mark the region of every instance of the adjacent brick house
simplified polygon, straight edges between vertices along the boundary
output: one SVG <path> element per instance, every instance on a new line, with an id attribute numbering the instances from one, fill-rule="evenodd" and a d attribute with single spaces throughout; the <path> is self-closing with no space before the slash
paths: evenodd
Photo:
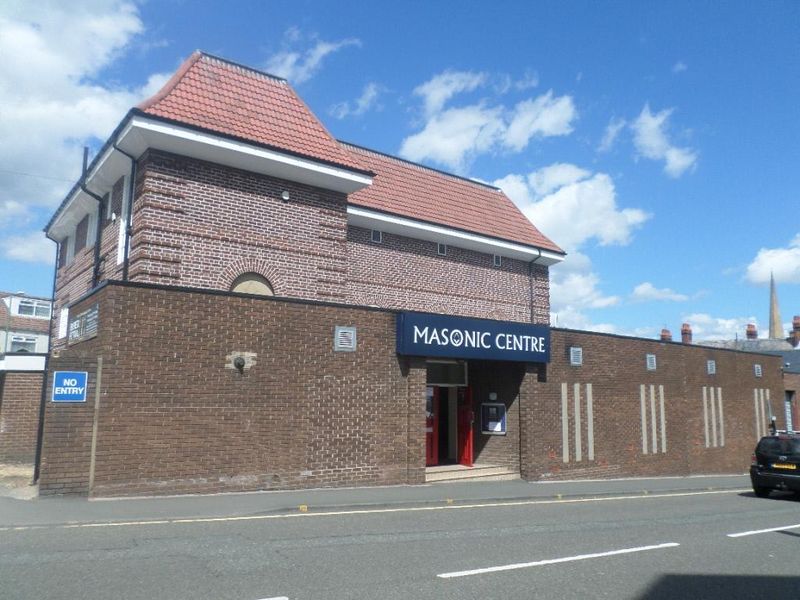
<path id="1" fill-rule="evenodd" d="M 82 403 L 47 403 L 41 476 L 41 493 L 123 494 L 268 489 L 328 485 L 422 483 L 441 465 L 489 466 L 530 478 L 743 470 L 753 439 L 739 432 L 761 426 L 760 414 L 742 394 L 762 407 L 779 390 L 780 379 L 768 357 L 763 381 L 749 380 L 755 355 L 549 328 L 549 267 L 564 259 L 563 251 L 534 227 L 499 189 L 335 140 L 284 80 L 202 53 L 193 54 L 159 93 L 128 114 L 51 219 L 46 233 L 59 244 L 52 354 L 46 390 L 63 371 L 89 374 Z M 711 356 L 725 366 L 715 380 L 701 370 Z M 586 366 L 570 363 L 575 347 L 585 350 Z M 649 367 L 651 353 L 661 366 L 656 374 Z"/>

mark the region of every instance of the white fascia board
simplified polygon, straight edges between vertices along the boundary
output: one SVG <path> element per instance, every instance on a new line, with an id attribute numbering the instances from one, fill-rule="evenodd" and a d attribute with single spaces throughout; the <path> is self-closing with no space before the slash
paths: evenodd
<path id="1" fill-rule="evenodd" d="M 347 207 L 348 224 L 369 229 L 373 229 L 408 237 L 441 243 L 489 254 L 495 254 L 528 262 L 533 261 L 544 266 L 550 266 L 564 260 L 564 255 L 549 250 L 537 248 L 437 225 L 389 214 L 379 212 L 351 205 Z"/>
<path id="2" fill-rule="evenodd" d="M 0 362 L 0 371 L 44 371 L 45 361 L 45 356 L 27 356 L 23 354 L 6 354 Z"/>
<path id="3" fill-rule="evenodd" d="M 148 147 L 236 168 L 349 194 L 372 184 L 372 177 L 365 174 L 264 148 L 218 136 L 135 115 L 120 134 L 118 146 L 138 158 Z"/>
<path id="4" fill-rule="evenodd" d="M 109 191 L 118 178 L 130 172 L 130 160 L 109 145 L 88 173 L 86 179 L 86 187 L 91 191 L 101 196 Z M 88 213 L 93 213 L 97 211 L 98 203 L 96 199 L 88 195 L 78 187 L 68 199 L 64 207 L 48 231 L 49 235 L 58 240 L 62 240 L 70 234 L 80 220 Z"/>

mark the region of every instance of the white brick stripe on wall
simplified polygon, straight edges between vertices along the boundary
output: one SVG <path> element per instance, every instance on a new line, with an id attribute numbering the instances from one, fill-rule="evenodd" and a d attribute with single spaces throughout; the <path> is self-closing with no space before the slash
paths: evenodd
<path id="1" fill-rule="evenodd" d="M 591 382 L 585 385 L 582 391 L 581 384 L 572 384 L 572 403 L 569 396 L 570 386 L 566 383 L 561 384 L 561 414 L 562 436 L 562 459 L 564 463 L 569 463 L 573 458 L 575 462 L 583 462 L 585 448 L 587 460 L 593 461 L 595 457 L 594 424 L 594 402 Z M 572 411 L 574 454 L 570 452 L 570 406 Z M 585 428 L 585 447 L 584 445 L 584 425 L 581 413 L 581 408 L 584 402 L 586 419 Z"/>
<path id="2" fill-rule="evenodd" d="M 640 402 L 642 445 L 642 454 L 666 453 L 667 449 L 664 386 L 660 386 L 640 384 Z M 648 438 L 648 429 L 650 434 Z"/>

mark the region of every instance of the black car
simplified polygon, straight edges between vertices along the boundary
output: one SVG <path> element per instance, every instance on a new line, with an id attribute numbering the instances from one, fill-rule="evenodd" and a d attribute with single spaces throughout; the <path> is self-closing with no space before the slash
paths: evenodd
<path id="1" fill-rule="evenodd" d="M 791 433 L 778 432 L 774 435 L 766 436 L 759 441 L 752 457 L 750 472 L 751 481 L 754 492 L 758 497 L 767 497 L 772 490 L 779 490 L 792 491 L 800 495 L 800 433 L 795 432 Z"/>

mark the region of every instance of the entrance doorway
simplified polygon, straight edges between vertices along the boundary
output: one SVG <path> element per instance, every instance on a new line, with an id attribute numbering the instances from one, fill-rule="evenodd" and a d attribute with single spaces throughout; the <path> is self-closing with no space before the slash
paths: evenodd
<path id="1" fill-rule="evenodd" d="M 459 464 L 470 467 L 473 465 L 473 428 L 474 420 L 471 389 L 467 387 L 428 386 L 426 406 L 426 466 L 432 466 L 452 464 Z"/>

